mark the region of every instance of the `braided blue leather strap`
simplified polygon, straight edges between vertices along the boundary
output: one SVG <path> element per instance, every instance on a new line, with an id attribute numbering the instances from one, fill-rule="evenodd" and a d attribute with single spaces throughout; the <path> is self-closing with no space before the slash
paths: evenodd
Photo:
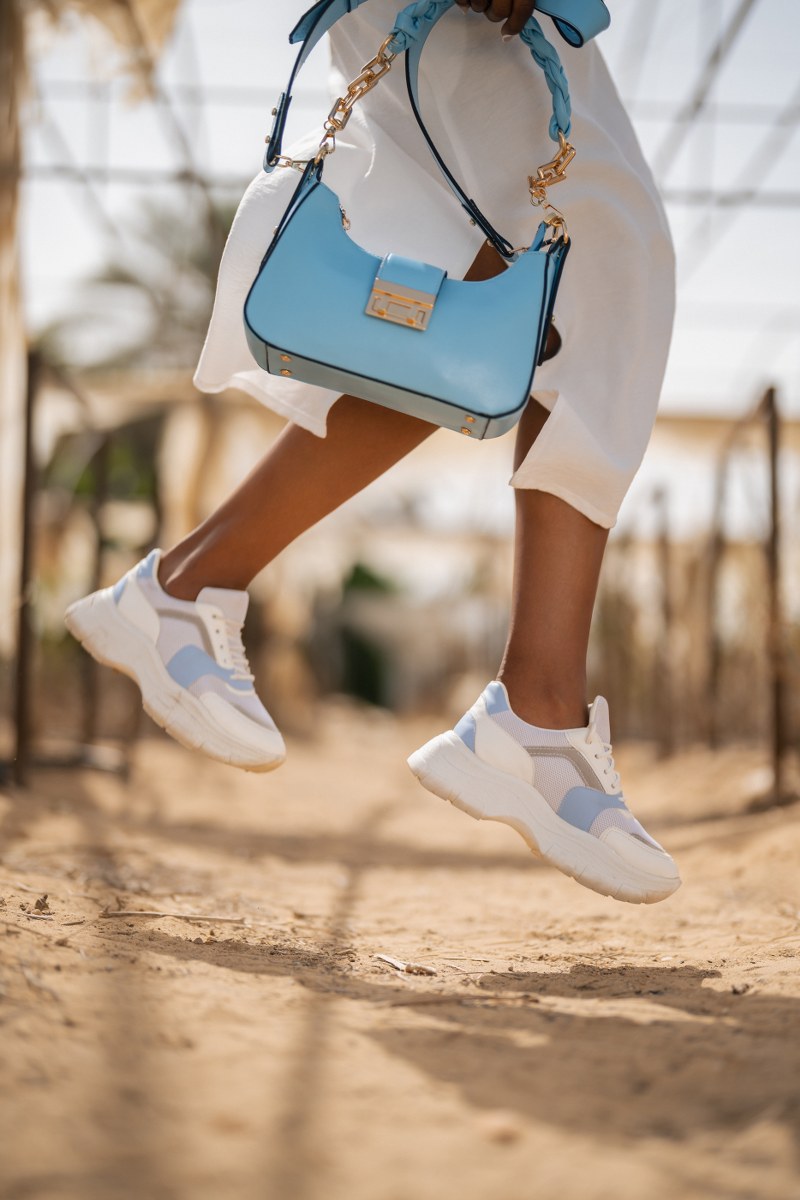
<path id="1" fill-rule="evenodd" d="M 397 54 L 403 53 L 413 44 L 418 41 L 427 26 L 431 26 L 450 8 L 455 4 L 455 0 L 415 0 L 398 14 L 392 32 L 392 40 L 389 46 L 390 51 Z"/>
<path id="2" fill-rule="evenodd" d="M 571 106 L 568 83 L 561 61 L 556 51 L 546 38 L 537 20 L 531 17 L 519 35 L 522 41 L 528 46 L 534 59 L 543 71 L 553 102 L 553 115 L 550 122 L 549 130 L 551 138 L 557 142 L 559 131 L 566 137 L 571 131 Z"/>

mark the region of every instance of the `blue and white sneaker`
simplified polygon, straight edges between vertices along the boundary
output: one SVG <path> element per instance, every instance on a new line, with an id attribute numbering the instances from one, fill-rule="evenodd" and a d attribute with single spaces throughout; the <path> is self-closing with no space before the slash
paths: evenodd
<path id="1" fill-rule="evenodd" d="M 187 748 L 199 749 L 212 758 L 251 771 L 268 771 L 283 763 L 286 751 L 283 738 L 256 694 L 240 633 L 249 603 L 247 592 L 211 587 L 204 588 L 194 602 L 175 599 L 165 592 L 158 581 L 159 550 L 155 550 L 111 587 L 94 593 L 72 604 L 64 617 L 68 629 L 96 660 L 131 677 L 140 686 L 144 708 L 156 723 Z"/>
<path id="2" fill-rule="evenodd" d="M 424 787 L 476 818 L 502 821 L 518 831 L 533 852 L 595 892 L 633 903 L 654 903 L 674 893 L 681 881 L 675 862 L 630 813 L 624 801 L 611 750 L 609 713 L 606 699 L 597 697 L 591 707 L 588 727 L 563 730 L 540 729 L 520 719 L 512 711 L 504 684 L 493 680 L 453 730 L 437 736 L 411 755 L 407 762 Z"/>

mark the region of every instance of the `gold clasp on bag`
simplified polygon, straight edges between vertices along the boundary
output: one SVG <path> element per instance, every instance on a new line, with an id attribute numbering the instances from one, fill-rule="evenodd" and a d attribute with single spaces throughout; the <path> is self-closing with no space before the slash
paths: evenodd
<path id="1" fill-rule="evenodd" d="M 379 278 L 375 282 L 366 309 L 366 314 L 390 322 L 421 331 L 426 331 L 436 300 L 435 295 L 398 284 L 385 282 Z"/>

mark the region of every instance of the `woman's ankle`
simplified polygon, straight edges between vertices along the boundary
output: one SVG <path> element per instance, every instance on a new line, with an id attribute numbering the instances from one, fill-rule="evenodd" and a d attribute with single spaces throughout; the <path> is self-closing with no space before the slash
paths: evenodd
<path id="1" fill-rule="evenodd" d="M 188 538 L 186 544 L 180 543 L 171 550 L 162 554 L 158 572 L 158 581 L 167 594 L 177 599 L 195 601 L 201 590 L 206 587 L 243 591 L 247 590 L 255 571 L 249 571 L 230 550 L 227 546 L 215 540 L 204 539 L 202 543 L 192 544 Z"/>
<path id="2" fill-rule="evenodd" d="M 582 728 L 588 723 L 588 708 L 586 700 L 586 687 L 584 679 L 569 684 L 562 682 L 551 684 L 532 674 L 518 675 L 512 670 L 502 668 L 497 678 L 505 685 L 513 713 L 521 719 L 540 728 L 555 729 Z"/>
<path id="3" fill-rule="evenodd" d="M 164 592 L 173 598 L 186 601 L 195 601 L 205 583 L 200 583 L 186 570 L 186 566 L 177 556 L 174 550 L 161 556 L 157 574 L 158 582 Z"/>

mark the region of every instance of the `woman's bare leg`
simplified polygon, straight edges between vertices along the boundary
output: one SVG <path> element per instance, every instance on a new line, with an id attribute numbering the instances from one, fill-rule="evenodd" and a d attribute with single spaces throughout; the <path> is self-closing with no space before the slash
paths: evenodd
<path id="1" fill-rule="evenodd" d="M 513 710 L 526 721 L 544 728 L 576 727 L 586 725 L 586 660 L 590 626 L 608 530 L 595 524 L 563 500 L 547 492 L 517 488 L 516 493 L 516 526 L 514 580 L 510 632 L 499 677 L 506 685 Z M 541 406 L 532 401 L 520 422 L 515 453 L 515 467 L 521 463 L 549 415 Z"/>
<path id="2" fill-rule="evenodd" d="M 347 394 L 336 401 L 329 415 L 326 438 L 321 438 L 292 424 L 285 428 L 259 464 L 225 502 L 191 534 L 161 557 L 160 582 L 174 597 L 193 601 L 204 586 L 245 589 L 257 573 L 294 539 L 386 471 L 430 435 L 436 427 L 413 417 L 385 409 Z"/>
<path id="3" fill-rule="evenodd" d="M 194 599 L 203 586 L 245 588 L 259 571 L 299 535 L 367 485 L 429 436 L 434 426 L 346 395 L 330 411 L 327 437 L 322 439 L 290 424 L 254 471 L 212 516 L 162 559 L 161 582 L 177 598 Z M 540 490 L 516 489 L 515 569 L 510 633 L 499 677 L 506 684 L 515 713 L 533 724 L 550 728 L 579 726 L 586 722 L 586 657 L 593 606 L 608 533 L 561 499 Z M 548 416 L 545 410 L 533 401 L 520 422 L 515 455 L 516 466 L 522 461 Z"/>

